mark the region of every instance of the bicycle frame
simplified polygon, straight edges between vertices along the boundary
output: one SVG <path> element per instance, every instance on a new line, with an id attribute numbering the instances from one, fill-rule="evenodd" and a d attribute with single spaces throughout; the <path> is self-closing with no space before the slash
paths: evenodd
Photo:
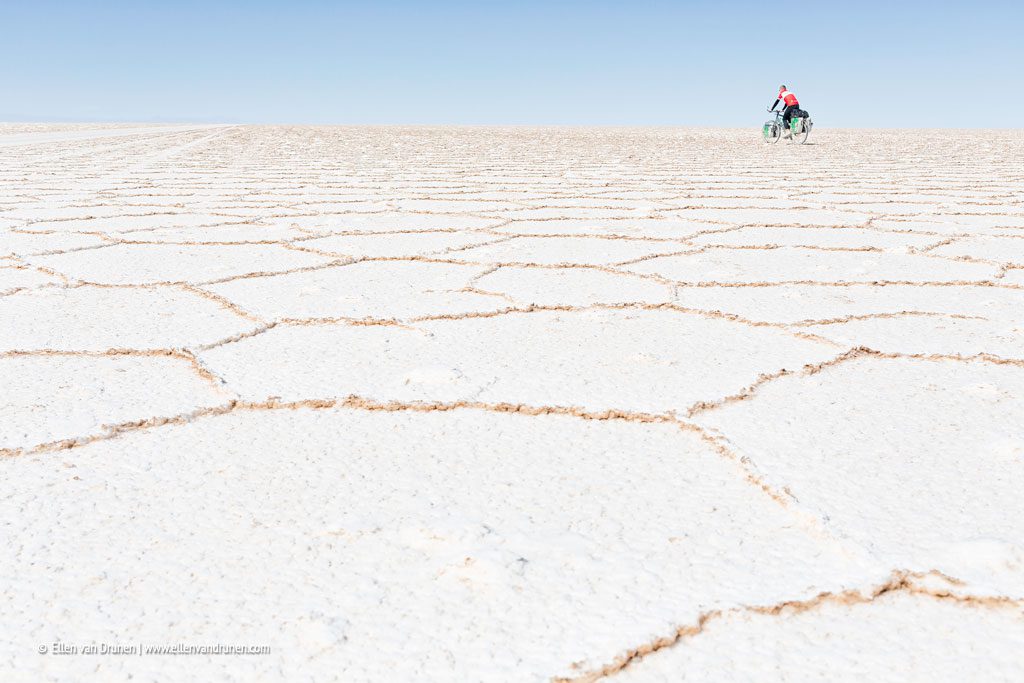
<path id="1" fill-rule="evenodd" d="M 766 142 L 777 142 L 784 135 L 794 141 L 796 141 L 798 136 L 803 136 L 801 143 L 805 142 L 810 131 L 811 123 L 809 116 L 799 117 L 793 116 L 790 121 L 790 125 L 786 125 L 784 121 L 784 113 L 785 109 L 779 110 L 772 109 L 768 111 L 775 115 L 774 121 L 767 122 L 764 127 L 764 137 Z M 769 126 L 778 133 L 775 135 L 769 135 Z M 795 130 L 792 123 L 798 121 L 799 122 Z"/>

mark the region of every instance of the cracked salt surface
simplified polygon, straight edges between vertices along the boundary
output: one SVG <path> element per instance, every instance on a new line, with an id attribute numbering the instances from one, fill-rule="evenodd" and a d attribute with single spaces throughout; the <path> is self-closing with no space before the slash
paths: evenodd
<path id="1" fill-rule="evenodd" d="M 480 290 L 499 292 L 509 297 L 513 302 L 523 305 L 555 306 L 564 305 L 583 307 L 595 304 L 668 303 L 672 300 L 672 289 L 669 285 L 647 279 L 595 269 L 565 268 L 530 268 L 502 267 L 477 279 L 475 285 Z"/>
<path id="2" fill-rule="evenodd" d="M 697 415 L 696 422 L 723 435 L 726 445 L 751 459 L 768 482 L 786 486 L 801 508 L 821 518 L 837 538 L 850 541 L 884 564 L 923 571 L 935 569 L 968 581 L 967 591 L 1024 598 L 1024 503 L 1018 493 L 1024 485 L 1024 401 L 1024 361 L 1013 364 L 976 360 L 859 357 L 816 374 L 787 376 L 760 388 L 748 399 Z M 813 424 L 776 418 L 781 408 L 793 405 L 815 405 Z M 971 420 L 950 419 L 970 413 Z M 772 429 L 763 428 L 767 420 L 774 420 Z"/>
<path id="3" fill-rule="evenodd" d="M 43 285 L 56 284 L 60 282 L 59 278 L 51 276 L 45 272 L 25 266 L 10 266 L 0 265 L 0 294 L 11 294 Z"/>
<path id="4" fill-rule="evenodd" d="M 464 249 L 468 247 L 481 245 L 496 240 L 495 236 L 487 233 L 429 232 L 390 233 L 385 240 L 380 234 L 344 235 L 333 235 L 321 238 L 310 239 L 301 243 L 302 247 L 340 256 L 359 257 L 394 257 L 439 255 L 448 251 Z"/>
<path id="5" fill-rule="evenodd" d="M 0 527 L 3 531 L 0 678 L 6 680 L 526 680 L 1013 680 L 1024 665 L 1024 312 L 1022 135 L 1018 132 L 908 132 L 882 146 L 872 132 L 824 131 L 815 147 L 766 146 L 747 132 L 677 130 L 46 126 L 0 124 L 0 465 Z M 37 646 L 54 642 L 245 643 L 270 645 L 270 656 L 41 658 Z"/>
<path id="6" fill-rule="evenodd" d="M 306 397 L 331 398 L 353 394 L 381 400 L 476 400 L 534 405 L 578 406 L 590 410 L 620 410 L 655 413 L 681 412 L 704 399 L 716 399 L 739 391 L 756 380 L 759 374 L 824 361 L 838 354 L 834 347 L 771 328 L 747 329 L 739 323 L 664 310 L 595 310 L 514 312 L 496 316 L 416 321 L 413 329 L 394 326 L 277 327 L 265 333 L 203 352 L 201 358 L 246 399 L 259 400 L 275 395 L 290 401 Z M 424 380 L 415 374 L 422 367 L 445 367 L 445 375 Z M 314 366 L 306 360 L 310 351 L 323 360 Z M 375 358 L 371 363 L 352 363 L 351 358 Z M 346 349 L 345 353 L 332 356 L 329 349 Z"/>
<path id="7" fill-rule="evenodd" d="M 879 281 L 908 282 L 953 281 L 982 281 L 994 279 L 1000 269 L 992 264 L 944 260 L 934 264 L 929 256 L 896 252 L 862 252 L 810 250 L 791 247 L 781 247 L 776 249 L 715 249 L 699 253 L 663 257 L 626 266 L 629 271 L 653 274 L 683 283 L 740 283 L 749 281 L 782 282 L 820 281 L 825 282 L 875 282 Z"/>
<path id="8" fill-rule="evenodd" d="M 1024 646 L 1024 620 L 1019 609 L 1011 606 L 983 610 L 964 608 L 955 601 L 899 592 L 887 593 L 871 602 L 827 603 L 820 609 L 801 612 L 793 610 L 777 614 L 734 614 L 709 622 L 699 635 L 691 636 L 624 671 L 615 679 L 627 683 L 654 681 L 772 680 L 798 681 L 881 681 L 902 679 L 902 672 L 912 672 L 922 680 L 954 683 L 981 678 L 988 680 L 1012 680 L 1019 675 L 1021 659 L 1017 655 Z"/>
<path id="9" fill-rule="evenodd" d="M 502 306 L 502 300 L 476 293 L 460 291 L 471 278 L 482 271 L 480 266 L 412 261 L 364 261 L 349 265 L 209 285 L 205 288 L 234 302 L 259 315 L 273 319 L 290 317 L 299 318 L 403 318 L 442 313 L 464 313 L 482 310 L 493 310 Z"/>
<path id="10" fill-rule="evenodd" d="M 842 249 L 881 249 L 890 248 L 897 251 L 900 247 L 923 247 L 935 243 L 936 239 L 929 235 L 920 235 L 872 230 L 805 227 L 800 228 L 794 227 L 745 227 L 737 230 L 704 234 L 691 239 L 695 244 L 719 246 L 805 246 Z"/>
<path id="11" fill-rule="evenodd" d="M 715 288 L 711 287 L 678 287 L 678 299 L 681 305 L 702 309 L 717 309 L 754 320 L 784 324 L 839 322 L 862 316 L 893 316 L 918 313 L 971 316 L 998 322 L 1024 322 L 1024 288 L 1013 288 L 955 283 L 946 286 L 894 285 L 879 286 L 862 284 L 834 287 L 811 284 Z"/>
<path id="12" fill-rule="evenodd" d="M 253 329 L 254 325 L 214 302 L 196 296 L 185 290 L 166 287 L 156 288 L 99 288 L 84 286 L 72 288 L 53 288 L 22 291 L 16 295 L 0 298 L 0 327 L 5 331 L 0 337 L 0 352 L 16 350 L 49 349 L 65 351 L 101 351 L 120 348 L 131 349 L 180 348 L 214 342 Z"/>
<path id="13" fill-rule="evenodd" d="M 228 393 L 213 387 L 195 374 L 187 362 L 173 357 L 149 356 L 53 356 L 46 354 L 0 356 L 0 373 L 6 378 L 4 402 L 0 407 L 0 454 L 6 454 L 42 443 L 92 437 L 106 431 L 106 425 L 147 418 L 153 415 L 175 414 L 222 403 L 228 399 Z"/>
<path id="14" fill-rule="evenodd" d="M 505 415 L 469 410 L 459 413 L 287 409 L 241 413 L 137 432 L 68 453 L 10 462 L 11 474 L 31 487 L 3 487 L 5 514 L 24 543 L 6 562 L 17 584 L 7 613 L 32 627 L 18 631 L 25 643 L 73 632 L 77 638 L 113 639 L 130 627 L 138 638 L 164 638 L 170 630 L 206 633 L 234 641 L 274 642 L 286 652 L 283 677 L 434 679 L 543 678 L 572 672 L 571 663 L 594 667 L 624 642 L 643 641 L 704 610 L 762 599 L 809 596 L 836 582 L 879 578 L 846 558 L 834 544 L 797 526 L 789 514 L 765 496 L 752 496 L 750 487 L 697 436 L 672 426 L 581 420 L 573 417 Z M 35 658 L 28 671 L 71 675 L 94 663 Z M 244 679 L 265 667 L 264 661 L 211 661 L 213 673 L 230 666 Z M 98 565 L 64 560 L 82 556 L 107 564 L 97 547 L 119 549 L 105 579 L 94 581 Z M 141 674 L 187 672 L 185 658 L 173 662 L 141 661 Z M 59 623 L 47 621 L 45 604 L 64 605 Z M 49 573 L 51 579 L 30 593 L 33 571 Z M 207 594 L 238 607 L 210 609 Z M 303 563 L 280 561 L 300 551 Z"/>
<path id="15" fill-rule="evenodd" d="M 198 246 L 155 244 L 117 244 L 103 249 L 33 257 L 28 262 L 62 271 L 72 278 L 87 282 L 116 285 L 215 280 L 262 272 L 280 272 L 298 267 L 328 264 L 330 259 L 302 252 L 286 249 L 279 245 L 206 245 Z"/>

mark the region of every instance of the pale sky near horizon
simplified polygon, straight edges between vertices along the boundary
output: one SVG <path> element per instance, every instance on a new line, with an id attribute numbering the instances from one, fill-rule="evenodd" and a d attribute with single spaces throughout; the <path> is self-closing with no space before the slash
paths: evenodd
<path id="1" fill-rule="evenodd" d="M 529 1 L 519 2 L 356 2 L 292 1 L 62 2 L 5 0 L 0 7 L 0 57 L 5 67 L 0 83 L 0 121 L 132 121 L 355 124 L 760 125 L 780 83 L 787 83 L 819 125 L 889 127 L 1024 127 L 1024 2 L 997 0 L 969 2 L 793 2 L 789 12 L 778 2 Z"/>

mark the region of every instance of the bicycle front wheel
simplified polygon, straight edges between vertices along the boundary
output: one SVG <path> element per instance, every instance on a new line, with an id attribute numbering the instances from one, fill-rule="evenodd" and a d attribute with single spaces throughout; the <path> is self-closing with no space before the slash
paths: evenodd
<path id="1" fill-rule="evenodd" d="M 777 143 L 781 136 L 781 129 L 779 125 L 775 123 L 766 124 L 763 129 L 763 136 L 766 143 L 770 144 Z"/>

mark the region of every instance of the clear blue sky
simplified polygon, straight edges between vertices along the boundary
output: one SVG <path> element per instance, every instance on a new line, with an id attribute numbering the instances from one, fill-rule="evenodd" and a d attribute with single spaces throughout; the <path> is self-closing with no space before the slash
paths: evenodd
<path id="1" fill-rule="evenodd" d="M 530 1 L 343 2 L 254 0 L 62 2 L 43 0 L 0 0 L 0 64 L 0 120 L 83 120 L 339 123 L 687 125 L 758 125 L 780 81 L 790 86 L 821 125 L 1024 127 L 1024 1 L 980 0 L 975 2 L 827 1 L 774 2 Z"/>

